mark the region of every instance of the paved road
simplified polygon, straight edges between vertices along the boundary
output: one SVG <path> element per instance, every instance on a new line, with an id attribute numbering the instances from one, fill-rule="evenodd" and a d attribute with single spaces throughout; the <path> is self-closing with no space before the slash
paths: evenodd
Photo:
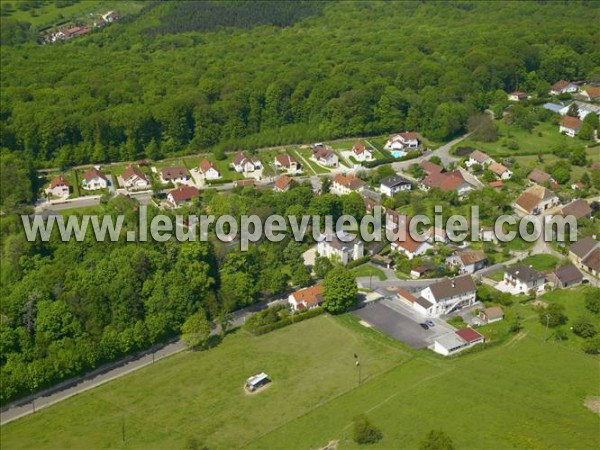
<path id="1" fill-rule="evenodd" d="M 185 346 L 179 339 L 168 344 L 121 360 L 98 369 L 83 377 L 67 381 L 35 395 L 12 403 L 2 408 L 0 415 L 0 424 L 3 425 L 62 401 L 66 399 L 138 370 L 159 360 L 185 350 Z M 277 300 L 273 302 L 257 304 L 233 313 L 230 328 L 236 328 L 242 325 L 250 314 L 257 311 L 261 310 L 274 303 L 282 302 L 285 300 Z M 220 334 L 220 326 L 215 326 L 210 334 L 215 335 Z"/>

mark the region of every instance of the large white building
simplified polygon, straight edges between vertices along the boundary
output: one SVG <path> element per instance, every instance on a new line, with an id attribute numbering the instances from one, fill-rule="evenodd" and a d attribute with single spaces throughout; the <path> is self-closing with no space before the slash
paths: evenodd
<path id="1" fill-rule="evenodd" d="M 476 287 L 474 282 L 470 275 L 464 275 L 451 279 L 444 279 L 430 285 L 421 292 L 421 296 L 431 305 L 424 306 L 427 315 L 433 317 L 438 317 L 474 304 L 476 300 Z"/>
<path id="2" fill-rule="evenodd" d="M 346 241 L 349 237 L 347 233 L 341 232 L 336 233 L 328 231 L 320 236 L 317 247 L 317 250 L 320 256 L 324 256 L 345 265 L 349 262 L 364 257 L 364 244 L 356 238 L 351 241 Z"/>

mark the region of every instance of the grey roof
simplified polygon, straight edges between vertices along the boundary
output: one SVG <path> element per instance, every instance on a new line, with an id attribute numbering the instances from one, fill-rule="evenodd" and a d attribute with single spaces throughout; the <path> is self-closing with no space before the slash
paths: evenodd
<path id="1" fill-rule="evenodd" d="M 391 188 L 396 186 L 408 184 L 411 184 L 410 181 L 403 177 L 399 176 L 390 176 L 381 180 L 381 185 Z"/>
<path id="2" fill-rule="evenodd" d="M 558 104 L 550 103 L 545 103 L 543 106 L 543 108 L 557 113 L 561 113 L 559 112 L 565 107 L 563 106 Z"/>
<path id="3" fill-rule="evenodd" d="M 591 236 L 588 236 L 576 242 L 571 244 L 570 251 L 579 257 L 582 258 L 589 254 L 593 250 L 600 245 L 600 243 Z"/>
<path id="4" fill-rule="evenodd" d="M 364 188 L 360 193 L 361 196 L 365 198 L 369 198 L 376 201 L 380 201 L 381 199 L 381 194 L 367 188 Z"/>
<path id="5" fill-rule="evenodd" d="M 537 280 L 544 278 L 544 275 L 532 268 L 526 265 L 522 264 L 518 264 L 505 270 L 511 277 L 518 279 L 523 282 L 527 282 Z"/>
<path id="6" fill-rule="evenodd" d="M 469 292 L 474 292 L 476 288 L 472 278 L 470 275 L 464 275 L 451 279 L 445 279 L 428 286 L 436 300 L 447 298 Z"/>
<path id="7" fill-rule="evenodd" d="M 421 297 L 416 298 L 415 302 L 424 308 L 427 309 L 434 305 L 424 298 L 420 296 Z"/>
<path id="8" fill-rule="evenodd" d="M 454 332 L 449 333 L 436 338 L 435 341 L 440 345 L 449 350 L 460 348 L 466 345 L 465 341 L 461 338 Z"/>
<path id="9" fill-rule="evenodd" d="M 580 280 L 584 277 L 574 264 L 569 264 L 559 268 L 554 271 L 555 276 L 563 283 L 569 283 Z"/>
<path id="10" fill-rule="evenodd" d="M 498 307 L 490 307 L 484 309 L 483 312 L 487 317 L 489 321 L 489 319 L 494 319 L 503 317 L 504 315 L 502 308 Z"/>

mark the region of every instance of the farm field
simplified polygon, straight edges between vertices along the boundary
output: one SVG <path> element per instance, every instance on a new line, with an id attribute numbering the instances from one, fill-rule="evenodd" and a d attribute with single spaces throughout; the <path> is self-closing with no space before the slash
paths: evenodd
<path id="1" fill-rule="evenodd" d="M 211 448 L 235 448 L 251 442 L 270 431 L 355 387 L 358 379 L 352 354 L 357 353 L 363 362 L 362 379 L 367 382 L 383 372 L 411 357 L 400 345 L 369 330 L 364 334 L 357 333 L 332 316 L 322 316 L 258 337 L 252 337 L 242 330 L 230 335 L 214 349 L 195 353 L 181 353 L 120 379 L 72 398 L 39 413 L 2 427 L 2 448 L 182 448 L 189 436 L 198 438 Z M 243 387 L 246 378 L 262 371 L 268 373 L 274 382 L 262 392 L 252 395 L 246 394 Z M 122 420 L 126 427 L 126 443 L 122 441 Z M 59 429 L 61 433 L 48 433 Z"/>
<path id="2" fill-rule="evenodd" d="M 352 316 L 322 316 L 258 337 L 252 337 L 241 330 L 231 335 L 217 347 L 204 352 L 182 353 L 125 377 L 2 427 L 2 448 L 180 448 L 192 437 L 212 448 L 316 448 L 338 439 L 340 448 L 357 447 L 350 439 L 352 417 L 363 412 L 383 431 L 383 439 L 372 448 L 414 448 L 429 430 L 442 428 L 449 434 L 458 448 L 573 448 L 593 448 L 600 436 L 600 419 L 583 405 L 586 397 L 600 395 L 600 387 L 597 382 L 598 361 L 561 343 L 541 341 L 536 316 L 528 306 L 516 305 L 511 308 L 525 308 L 525 331 L 485 350 L 446 360 L 426 351 L 412 352 L 374 330 L 361 327 Z M 275 381 L 262 392 L 252 395 L 245 394 L 241 385 L 248 376 L 261 371 L 267 372 Z M 363 381 L 359 388 L 352 353 L 360 355 Z"/>

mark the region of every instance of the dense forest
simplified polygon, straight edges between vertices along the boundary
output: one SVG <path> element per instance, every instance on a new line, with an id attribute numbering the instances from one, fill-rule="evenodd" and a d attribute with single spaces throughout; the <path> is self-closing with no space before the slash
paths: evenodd
<path id="1" fill-rule="evenodd" d="M 416 130 L 439 142 L 464 131 L 469 116 L 505 99 L 504 92 L 518 88 L 545 96 L 549 85 L 559 79 L 599 79 L 600 53 L 598 30 L 590 25 L 598 15 L 598 4 L 586 2 L 387 2 L 263 5 L 244 20 L 247 3 L 171 2 L 148 7 L 140 16 L 62 45 L 27 44 L 1 47 L 2 68 L 0 117 L 2 153 L 18 153 L 16 171 L 26 171 L 27 162 L 36 166 L 67 166 L 79 163 L 154 158 L 179 152 L 216 151 L 328 139 L 342 136 L 379 134 L 407 129 Z M 231 11 L 231 19 L 214 21 L 214 15 L 222 16 Z M 219 26 L 207 33 L 207 20 Z"/>
<path id="2" fill-rule="evenodd" d="M 230 311 L 313 282 L 299 255 L 311 242 L 262 243 L 243 253 L 215 240 L 205 243 L 99 243 L 93 241 L 62 243 L 55 237 L 48 242 L 27 242 L 13 208 L 34 201 L 40 167 L 161 157 L 172 154 L 212 151 L 219 157 L 229 150 L 359 135 L 375 135 L 407 129 L 419 131 L 434 141 L 443 141 L 465 131 L 469 121 L 485 109 L 506 101 L 506 92 L 519 88 L 545 97 L 551 83 L 559 79 L 600 79 L 599 31 L 590 25 L 598 15 L 597 4 L 581 2 L 429 2 L 261 3 L 254 9 L 245 2 L 152 2 L 139 15 L 64 44 L 40 45 L 31 41 L 27 25 L 18 25 L 19 39 L 5 39 L 12 27 L 2 30 L 0 94 L 1 245 L 0 399 L 3 403 L 177 334 L 186 318 L 203 309 L 210 319 L 225 322 Z M 287 193 L 246 189 L 227 194 L 204 190 L 201 202 L 188 208 L 191 213 L 281 215 L 364 213 L 364 203 L 358 195 L 313 197 L 309 186 L 296 186 Z M 480 202 L 482 221 L 503 212 L 510 199 L 490 188 L 474 193 L 468 202 Z M 127 216 L 124 232 L 137 226 L 136 203 L 119 196 L 101 205 L 101 213 Z M 390 208 L 409 205 L 413 214 L 425 212 L 424 193 L 388 200 Z M 451 209 L 461 207 L 456 196 L 430 192 L 428 196 Z M 381 167 L 369 175 L 374 185 L 392 169 Z"/>

